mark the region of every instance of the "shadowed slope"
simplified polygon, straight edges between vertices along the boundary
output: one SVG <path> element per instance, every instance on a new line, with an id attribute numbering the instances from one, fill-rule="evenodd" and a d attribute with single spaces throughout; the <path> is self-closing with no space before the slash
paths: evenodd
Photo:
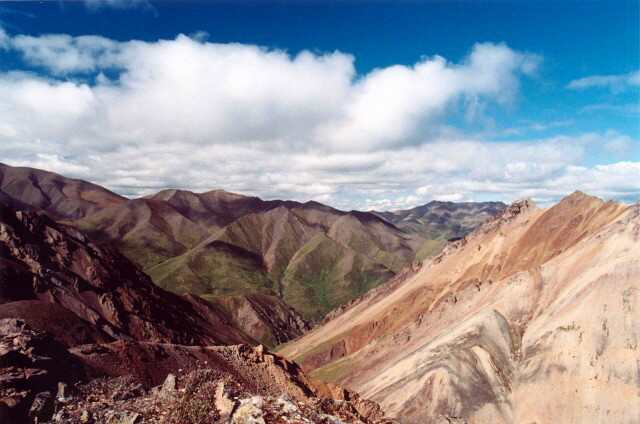
<path id="1" fill-rule="evenodd" d="M 154 285 L 149 278 L 124 257 L 111 249 L 95 245 L 80 232 L 70 227 L 55 223 L 48 218 L 2 205 L 3 212 L 0 223 L 0 259 L 1 263 L 0 296 L 2 303 L 24 300 L 38 300 L 59 305 L 113 338 L 118 338 L 189 344 L 229 343 L 252 342 L 251 338 L 232 326 L 224 311 L 216 311 L 215 306 L 209 304 L 206 317 L 187 299 L 165 291 Z"/>
<path id="2" fill-rule="evenodd" d="M 90 234 L 92 238 L 100 242 L 110 242 L 114 245 L 125 255 L 144 269 L 151 267 L 169 258 L 182 254 L 204 238 L 209 233 L 207 228 L 187 218 L 168 203 L 161 201 L 146 199 L 134 199 L 122 204 L 101 210 L 80 220 L 74 222 L 74 225 Z"/>

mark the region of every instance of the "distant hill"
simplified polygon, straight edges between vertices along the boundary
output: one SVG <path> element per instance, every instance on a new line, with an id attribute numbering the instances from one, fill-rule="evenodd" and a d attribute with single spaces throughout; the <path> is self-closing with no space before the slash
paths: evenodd
<path id="1" fill-rule="evenodd" d="M 463 237 L 484 222 L 500 213 L 507 205 L 501 202 L 463 202 L 457 203 L 453 202 L 434 201 L 411 209 L 386 212 L 372 212 L 407 232 L 419 234 L 427 240 L 420 248 L 416 254 L 417 258 L 421 260 L 438 253 L 447 241 Z"/>
<path id="2" fill-rule="evenodd" d="M 108 207 L 72 222 L 78 227 L 86 231 L 96 240 L 112 242 L 127 256 L 142 267 L 161 287 L 180 293 L 193 293 L 214 301 L 217 296 L 259 293 L 284 299 L 307 319 L 317 320 L 325 313 L 391 277 L 414 258 L 414 252 L 425 241 L 417 234 L 405 232 L 373 214 L 356 212 L 343 212 L 315 202 L 267 201 L 218 190 L 200 194 L 179 190 L 167 190 L 151 196 Z"/>

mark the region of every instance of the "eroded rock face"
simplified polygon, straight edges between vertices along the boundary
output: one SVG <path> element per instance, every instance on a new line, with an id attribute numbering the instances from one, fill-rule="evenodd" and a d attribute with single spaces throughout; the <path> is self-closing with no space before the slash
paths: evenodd
<path id="1" fill-rule="evenodd" d="M 310 325 L 292 308 L 281 299 L 274 296 L 258 294 L 251 294 L 239 296 L 222 296 L 211 298 L 207 301 L 192 295 L 185 296 L 205 317 L 211 312 L 212 304 L 221 308 L 227 315 L 234 326 L 242 330 L 255 340 L 270 347 L 274 347 L 280 344 L 298 337 L 310 329 Z"/>
<path id="2" fill-rule="evenodd" d="M 234 327 L 224 312 L 203 300 L 196 305 L 189 299 L 164 291 L 153 284 L 150 279 L 128 260 L 110 248 L 95 245 L 80 232 L 70 227 L 55 223 L 46 216 L 13 209 L 3 204 L 0 228 L 0 303 L 39 301 L 59 305 L 61 318 L 64 311 L 69 311 L 94 328 L 96 333 L 88 338 L 94 340 L 129 339 L 188 344 L 204 344 L 255 343 L 250 337 Z M 22 308 L 21 312 L 28 321 L 30 309 Z"/>
<path id="3" fill-rule="evenodd" d="M 464 239 L 451 243 L 441 255 L 426 263 L 415 275 L 391 285 L 384 296 L 367 296 L 298 340 L 284 348 L 281 353 L 301 363 L 315 377 L 338 382 L 380 403 L 387 413 L 409 423 L 469 422 L 474 423 L 566 423 L 599 422 L 634 423 L 640 421 L 638 374 L 640 293 L 640 206 L 627 206 L 604 201 L 577 192 L 550 209 L 539 209 L 529 202 L 517 203 Z"/>

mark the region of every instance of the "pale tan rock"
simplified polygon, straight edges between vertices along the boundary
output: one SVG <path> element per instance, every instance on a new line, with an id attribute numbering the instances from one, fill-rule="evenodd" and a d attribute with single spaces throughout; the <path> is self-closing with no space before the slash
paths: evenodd
<path id="1" fill-rule="evenodd" d="M 166 378 L 161 387 L 159 392 L 159 396 L 165 398 L 169 398 L 175 395 L 176 391 L 176 379 L 175 374 L 169 373 Z"/>
<path id="2" fill-rule="evenodd" d="M 262 408 L 263 404 L 263 400 L 261 396 L 254 396 L 248 399 L 243 399 L 233 414 L 231 421 L 232 424 L 265 424 L 264 415 Z"/>
<path id="3" fill-rule="evenodd" d="M 377 291 L 385 295 L 366 295 L 329 321 L 284 348 L 280 353 L 294 360 L 302 358 L 303 367 L 361 393 L 363 397 L 378 401 L 387 413 L 405 423 L 467 422 L 472 423 L 640 423 L 640 407 L 637 377 L 640 371 L 640 205 L 627 206 L 594 198 L 578 192 L 549 209 L 539 209 L 530 202 L 517 202 L 500 216 L 462 240 L 449 244 L 441 255 L 424 264 L 418 272 Z"/>
<path id="4" fill-rule="evenodd" d="M 226 390 L 225 383 L 223 382 L 219 382 L 216 387 L 215 398 L 215 405 L 218 412 L 222 421 L 225 422 L 229 419 L 237 403 L 238 402 L 231 398 Z"/>
<path id="5" fill-rule="evenodd" d="M 90 415 L 89 411 L 86 410 L 84 411 L 83 411 L 80 417 L 80 419 L 81 423 L 86 424 L 90 423 L 91 421 L 91 413 Z"/>

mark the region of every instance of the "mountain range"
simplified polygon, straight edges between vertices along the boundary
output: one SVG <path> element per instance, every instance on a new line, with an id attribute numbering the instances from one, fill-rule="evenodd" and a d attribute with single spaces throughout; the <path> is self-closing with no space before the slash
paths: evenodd
<path id="1" fill-rule="evenodd" d="M 239 309 L 253 310 L 253 316 L 261 315 L 258 309 L 282 308 L 284 303 L 300 314 L 305 321 L 316 322 L 333 309 L 359 296 L 397 274 L 404 266 L 437 253 L 448 239 L 463 236 L 484 220 L 500 212 L 506 205 L 497 202 L 479 203 L 461 203 L 433 202 L 415 209 L 393 212 L 344 212 L 316 202 L 268 201 L 218 190 L 201 193 L 179 190 L 164 190 L 145 198 L 127 199 L 94 184 L 31 168 L 12 167 L 0 164 L 0 198 L 13 206 L 43 211 L 53 219 L 82 230 L 94 241 L 113 246 L 147 273 L 158 286 L 179 294 L 192 293 L 217 304 L 234 316 Z M 273 334 L 263 328 L 257 338 L 270 346 L 301 333 L 294 330 L 291 335 Z M 236 321 L 248 321 L 243 317 L 236 317 Z"/>
<path id="2" fill-rule="evenodd" d="M 222 394 L 206 409 L 218 419 L 226 413 L 237 415 L 253 404 L 232 399 L 258 395 L 273 408 L 324 423 L 329 413 L 352 422 L 386 422 L 378 405 L 334 385 L 308 379 L 296 365 L 262 351 L 259 342 L 272 346 L 303 334 L 310 327 L 289 303 L 319 311 L 318 317 L 399 272 L 426 240 L 417 233 L 405 231 L 375 213 L 340 211 L 315 202 L 267 201 L 217 190 L 201 194 L 169 189 L 141 199 L 127 199 L 97 185 L 40 170 L 0 165 L 0 382 L 0 419 L 40 422 L 47 416 L 58 422 L 82 420 L 81 416 L 91 409 L 92 419 L 126 423 L 132 416 L 84 403 L 85 396 L 130 399 L 138 411 L 142 402 L 153 402 L 157 414 L 159 384 L 165 378 L 195 386 L 188 396 L 162 397 L 162 407 L 173 422 L 192 422 L 193 394 L 209 390 L 210 380 L 199 377 L 203 368 L 227 382 L 215 389 Z M 316 285 L 327 297 L 320 301 L 313 290 L 305 292 L 299 288 L 315 273 L 326 275 Z M 75 385 L 70 398 L 59 391 L 66 383 Z M 49 393 L 58 384 L 58 397 L 54 400 Z M 291 398 L 286 403 L 275 396 L 283 393 Z M 442 238 L 466 230 L 456 227 Z M 94 385 L 95 378 L 105 379 L 98 390 Z M 156 276 L 156 285 L 143 269 Z M 169 275 L 154 270 L 171 269 Z"/>

